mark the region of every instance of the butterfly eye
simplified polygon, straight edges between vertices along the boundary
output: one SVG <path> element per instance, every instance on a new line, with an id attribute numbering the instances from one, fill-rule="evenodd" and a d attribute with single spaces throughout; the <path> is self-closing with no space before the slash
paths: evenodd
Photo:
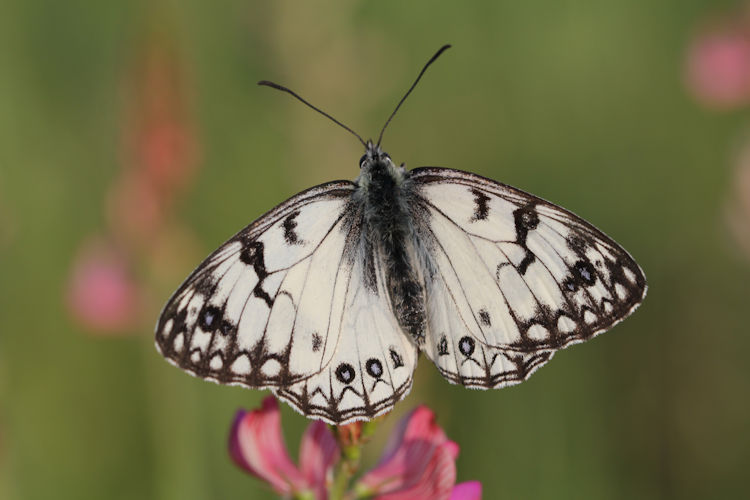
<path id="1" fill-rule="evenodd" d="M 367 153 L 360 158 L 359 163 L 360 168 L 362 168 L 366 159 L 367 159 Z"/>

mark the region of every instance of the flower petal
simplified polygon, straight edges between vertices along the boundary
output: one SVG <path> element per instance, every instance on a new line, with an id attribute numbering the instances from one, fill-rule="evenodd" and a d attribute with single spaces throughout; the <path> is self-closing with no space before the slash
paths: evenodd
<path id="1" fill-rule="evenodd" d="M 729 26 L 722 27 L 701 35 L 694 41 L 688 51 L 687 72 L 687 84 L 694 95 L 705 104 L 717 108 L 733 108 L 747 103 L 750 99 L 750 37 L 740 28 Z"/>
<path id="2" fill-rule="evenodd" d="M 103 239 L 89 241 L 80 249 L 74 263 L 67 294 L 68 307 L 76 320 L 86 327 L 97 332 L 111 332 L 122 331 L 132 326 L 138 313 L 141 300 L 140 292 L 131 274 L 126 256 L 116 248 L 114 244 Z"/>
<path id="3" fill-rule="evenodd" d="M 280 414 L 275 397 L 269 396 L 264 399 L 260 409 L 249 412 L 240 409 L 236 416 L 230 433 L 229 444 L 229 453 L 235 463 L 251 474 L 269 483 L 277 493 L 286 495 L 308 488 L 302 474 L 292 462 L 287 453 L 280 426 Z"/>
<path id="4" fill-rule="evenodd" d="M 390 460 L 404 441 L 408 439 L 414 439 L 420 437 L 424 437 L 429 440 L 433 440 L 438 444 L 442 444 L 447 438 L 441 428 L 435 424 L 433 412 L 425 406 L 419 406 L 400 420 L 394 429 L 386 445 L 378 465 Z"/>
<path id="5" fill-rule="evenodd" d="M 458 452 L 458 445 L 448 440 L 441 428 L 436 424 L 433 412 L 424 406 L 420 406 L 404 419 L 398 426 L 387 447 L 384 457 L 376 468 L 366 474 L 359 482 L 358 490 L 372 492 L 379 500 L 422 499 L 449 499 L 455 482 L 455 458 Z"/>
<path id="6" fill-rule="evenodd" d="M 300 449 L 300 465 L 302 474 L 310 487 L 314 490 L 316 499 L 323 500 L 327 499 L 327 483 L 332 467 L 340 459 L 340 451 L 336 441 L 326 424 L 321 421 L 316 421 L 309 425 L 302 438 Z"/>
<path id="7" fill-rule="evenodd" d="M 482 492 L 482 484 L 478 481 L 468 481 L 466 482 L 460 483 L 454 486 L 450 499 L 451 500 L 481 500 Z"/>

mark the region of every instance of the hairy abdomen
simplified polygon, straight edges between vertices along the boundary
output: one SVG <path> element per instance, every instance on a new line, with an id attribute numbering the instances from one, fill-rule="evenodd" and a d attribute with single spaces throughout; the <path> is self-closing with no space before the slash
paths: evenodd
<path id="1" fill-rule="evenodd" d="M 392 177 L 383 171 L 375 171 L 372 176 L 365 198 L 365 220 L 370 241 L 378 247 L 385 270 L 386 286 L 394 313 L 401 328 L 412 337 L 414 341 L 421 344 L 424 340 L 425 322 L 425 298 L 423 285 L 411 257 L 412 252 L 413 230 L 406 192 L 400 188 Z"/>

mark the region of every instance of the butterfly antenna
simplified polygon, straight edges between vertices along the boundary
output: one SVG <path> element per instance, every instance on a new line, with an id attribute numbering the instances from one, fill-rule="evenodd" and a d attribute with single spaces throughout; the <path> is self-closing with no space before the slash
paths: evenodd
<path id="1" fill-rule="evenodd" d="M 444 51 L 451 47 L 450 43 L 441 47 L 431 58 L 422 69 L 414 82 L 406 93 L 402 98 L 386 122 L 382 129 L 378 138 L 377 146 L 380 146 L 384 131 L 398 110 L 409 95 L 416 86 L 427 69 Z"/>
<path id="2" fill-rule="evenodd" d="M 327 113 L 318 108 L 307 101 L 290 89 L 281 85 L 269 81 L 263 80 L 258 82 L 258 85 L 270 87 L 288 93 L 309 107 L 328 118 L 332 121 L 352 134 L 366 147 L 368 147 L 360 135 L 355 132 L 349 127 L 337 120 Z"/>

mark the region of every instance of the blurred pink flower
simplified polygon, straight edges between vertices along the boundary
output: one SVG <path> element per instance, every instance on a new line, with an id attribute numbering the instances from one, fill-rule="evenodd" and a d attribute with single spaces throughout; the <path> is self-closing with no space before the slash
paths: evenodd
<path id="1" fill-rule="evenodd" d="M 750 29 L 728 26 L 723 26 L 699 35 L 692 43 L 688 51 L 687 62 L 687 84 L 694 96 L 708 106 L 720 108 L 730 108 L 740 106 L 750 102 Z"/>
<path id="2" fill-rule="evenodd" d="M 139 291 L 130 273 L 126 259 L 110 244 L 100 241 L 83 244 L 74 262 L 67 292 L 67 303 L 70 311 L 76 320 L 86 327 L 95 330 L 112 332 L 126 329 L 133 324 L 138 312 L 140 303 Z"/>
<path id="3" fill-rule="evenodd" d="M 140 296 L 156 287 L 161 276 L 180 266 L 175 266 L 186 253 L 184 242 L 191 239 L 172 217 L 177 197 L 189 184 L 197 165 L 198 142 L 191 117 L 188 95 L 189 85 L 176 37 L 168 28 L 160 24 L 158 30 L 148 34 L 133 64 L 124 74 L 123 85 L 126 95 L 126 105 L 124 110 L 121 169 L 108 191 L 106 201 L 107 227 L 103 232 L 117 241 L 83 245 L 72 267 L 70 284 L 67 293 L 67 304 L 75 319 L 93 332 L 131 331 L 143 330 L 141 322 L 147 315 L 141 313 L 149 303 Z M 141 272 L 137 277 L 130 272 L 135 267 Z"/>
<path id="4" fill-rule="evenodd" d="M 185 65 L 175 45 L 175 39 L 152 36 L 133 73 L 136 78 L 134 85 L 136 90 L 133 123 L 133 127 L 129 133 L 134 166 L 143 169 L 157 189 L 169 193 L 183 186 L 191 179 L 196 160 L 198 147 L 189 111 Z"/>
<path id="5" fill-rule="evenodd" d="M 163 230 L 175 205 L 176 197 L 189 185 L 196 167 L 199 146 L 190 115 L 186 73 L 180 54 L 170 37 L 151 35 L 147 40 L 125 82 L 128 93 L 127 115 L 123 129 L 123 170 L 108 196 L 109 222 L 133 244 L 148 247 L 154 236 Z"/>
<path id="6" fill-rule="evenodd" d="M 435 421 L 435 413 L 421 405 L 400 421 L 391 437 L 377 466 L 361 478 L 355 487 L 356 497 L 364 496 L 378 500 L 480 500 L 482 491 L 480 483 L 475 480 L 455 485 L 456 473 L 455 462 L 459 449 L 457 444 L 449 440 Z M 312 492 L 317 500 L 328 499 L 328 488 L 331 482 L 331 471 L 341 456 L 337 442 L 325 424 L 317 420 L 309 426 L 302 439 L 299 468 L 289 459 L 281 432 L 278 404 L 273 396 L 264 399 L 261 409 L 250 412 L 239 411 L 232 427 L 229 442 L 229 454 L 238 465 L 253 475 L 269 483 L 276 492 L 288 496 Z"/>
<path id="7" fill-rule="evenodd" d="M 238 411 L 230 433 L 229 444 L 230 455 L 236 464 L 251 474 L 269 483 L 276 492 L 286 496 L 308 492 L 312 492 L 317 500 L 326 500 L 329 476 L 332 468 L 339 458 L 339 449 L 334 437 L 322 421 L 316 421 L 309 426 L 302 438 L 300 449 L 300 468 L 292 462 L 287 453 L 280 426 L 280 414 L 277 401 L 272 395 L 264 399 L 260 409 L 249 412 L 242 410 Z"/>

